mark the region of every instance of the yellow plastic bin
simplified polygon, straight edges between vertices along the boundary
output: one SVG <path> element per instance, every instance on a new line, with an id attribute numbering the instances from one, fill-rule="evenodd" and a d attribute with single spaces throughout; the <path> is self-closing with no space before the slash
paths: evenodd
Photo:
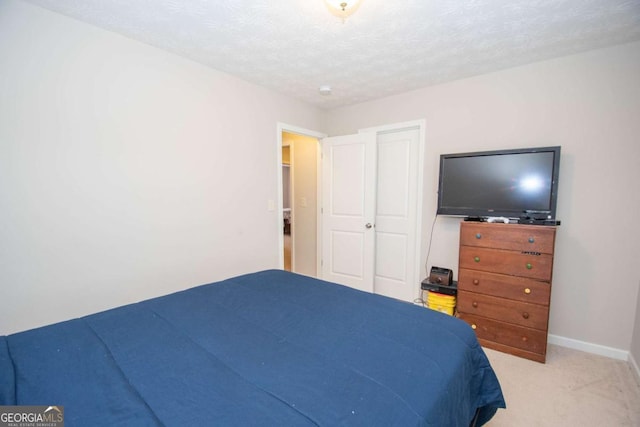
<path id="1" fill-rule="evenodd" d="M 456 303 L 456 297 L 452 295 L 441 294 L 432 291 L 428 291 L 427 302 L 427 307 L 433 310 L 439 311 L 445 313 L 449 315 L 453 315 Z"/>

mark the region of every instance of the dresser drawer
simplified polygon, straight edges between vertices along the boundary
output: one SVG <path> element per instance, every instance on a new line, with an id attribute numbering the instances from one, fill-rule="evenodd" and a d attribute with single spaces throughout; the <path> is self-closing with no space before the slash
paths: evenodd
<path id="1" fill-rule="evenodd" d="M 474 292 L 526 302 L 548 306 L 550 301 L 550 283 L 533 279 L 493 273 L 475 270 L 460 268 L 458 275 L 458 290 Z"/>
<path id="2" fill-rule="evenodd" d="M 497 320 L 508 323 L 511 323 L 536 329 L 546 330 L 548 325 L 548 307 L 540 305 L 508 300 L 501 298 L 468 292 L 458 290 L 457 309 L 459 313 L 467 313 Z"/>
<path id="3" fill-rule="evenodd" d="M 539 354 L 546 354 L 546 331 L 542 331 L 538 330 L 506 323 L 460 312 L 459 317 L 468 323 L 475 331 L 478 338 Z"/>
<path id="4" fill-rule="evenodd" d="M 553 256 L 546 254 L 533 255 L 512 251 L 478 247 L 460 246 L 460 252 L 459 267 L 461 268 L 491 272 L 509 275 L 525 277 L 541 280 L 551 281 L 553 262 Z"/>
<path id="5" fill-rule="evenodd" d="M 501 249 L 513 250 L 521 252 L 534 252 L 548 254 L 553 254 L 555 239 L 555 227 L 545 226 L 534 226 L 514 224 L 495 224 L 463 222 L 461 224 L 460 244 L 467 246 L 485 247 Z"/>

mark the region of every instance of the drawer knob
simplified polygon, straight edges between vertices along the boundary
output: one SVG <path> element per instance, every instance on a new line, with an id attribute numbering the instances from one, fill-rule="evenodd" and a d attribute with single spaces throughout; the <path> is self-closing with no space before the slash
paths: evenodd
<path id="1" fill-rule="evenodd" d="M 524 313 L 523 311 L 522 316 L 524 319 L 528 319 L 529 317 L 529 313 L 525 312 Z"/>
<path id="2" fill-rule="evenodd" d="M 528 337 L 524 336 L 523 335 L 522 340 L 523 342 L 527 342 L 528 341 Z"/>
<path id="3" fill-rule="evenodd" d="M 472 305 L 475 309 L 476 308 L 478 307 L 478 303 L 475 301 L 473 301 Z"/>
<path id="4" fill-rule="evenodd" d="M 481 239 L 482 236 L 481 233 L 478 233 L 475 235 L 476 239 Z"/>
<path id="5" fill-rule="evenodd" d="M 478 279 L 474 279 L 472 283 L 474 284 L 472 285 L 477 285 L 475 286 L 479 285 L 479 281 Z"/>
<path id="6" fill-rule="evenodd" d="M 476 324 L 472 324 L 471 327 L 473 330 L 476 330 L 477 328 Z"/>
<path id="7" fill-rule="evenodd" d="M 527 263 L 526 266 L 527 269 L 530 270 L 534 267 L 533 266 L 531 263 Z"/>
<path id="8" fill-rule="evenodd" d="M 477 262 L 480 262 L 480 257 L 476 256 L 475 258 L 474 256 L 474 260 L 477 264 Z"/>
<path id="9" fill-rule="evenodd" d="M 531 289 L 529 288 L 525 288 L 524 292 L 525 294 L 529 294 L 531 293 Z"/>
<path id="10" fill-rule="evenodd" d="M 530 243 L 534 243 L 535 241 L 534 237 L 532 236 L 528 238 L 528 242 Z"/>

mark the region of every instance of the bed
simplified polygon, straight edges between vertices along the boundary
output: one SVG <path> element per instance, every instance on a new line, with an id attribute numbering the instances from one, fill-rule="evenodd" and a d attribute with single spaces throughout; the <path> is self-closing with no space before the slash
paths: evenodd
<path id="1" fill-rule="evenodd" d="M 280 270 L 253 273 L 36 329 L 0 337 L 0 405 L 54 405 L 63 406 L 65 426 L 184 426 L 188 425 L 255 426 L 353 425 L 360 426 L 457 426 L 482 425 L 505 405 L 499 383 L 470 326 L 455 318 L 411 304 Z"/>

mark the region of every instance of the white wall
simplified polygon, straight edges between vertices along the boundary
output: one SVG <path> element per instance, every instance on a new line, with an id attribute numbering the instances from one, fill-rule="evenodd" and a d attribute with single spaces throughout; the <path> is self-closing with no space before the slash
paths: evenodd
<path id="1" fill-rule="evenodd" d="M 425 189 L 422 261 L 425 257 L 436 204 L 438 156 L 443 153 L 535 146 L 562 145 L 562 153 L 558 207 L 558 218 L 562 220 L 557 238 L 550 320 L 550 334 L 625 351 L 630 349 L 635 318 L 640 271 L 637 267 L 640 250 L 640 199 L 637 187 L 640 177 L 640 43 L 632 43 L 507 70 L 418 90 L 368 103 L 333 110 L 328 113 L 326 130 L 332 135 L 350 134 L 361 128 L 422 118 L 426 118 Z M 446 266 L 457 270 L 459 219 L 439 218 L 436 223 L 429 265 Z"/>
<path id="2" fill-rule="evenodd" d="M 4 0 L 0 6 L 0 335 L 89 313 L 246 272 L 279 266 L 277 212 L 268 210 L 268 200 L 277 200 L 277 122 L 286 122 L 312 129 L 320 128 L 323 112 L 163 51 L 21 2 Z"/>
<path id="3" fill-rule="evenodd" d="M 635 325 L 634 327 L 631 347 L 630 354 L 630 359 L 634 366 L 639 382 L 640 380 L 640 290 L 639 288 L 636 309 Z M 640 288 L 640 282 L 638 287 Z"/>

